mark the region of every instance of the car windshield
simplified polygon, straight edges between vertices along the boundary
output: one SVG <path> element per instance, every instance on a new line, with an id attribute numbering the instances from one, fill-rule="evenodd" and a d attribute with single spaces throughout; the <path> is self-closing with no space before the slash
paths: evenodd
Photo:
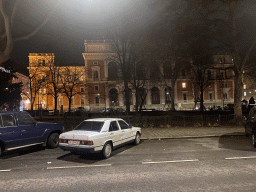
<path id="1" fill-rule="evenodd" d="M 105 122 L 93 121 L 84 121 L 78 125 L 75 129 L 76 130 L 82 130 L 93 131 L 100 132 L 102 127 L 104 123 Z"/>

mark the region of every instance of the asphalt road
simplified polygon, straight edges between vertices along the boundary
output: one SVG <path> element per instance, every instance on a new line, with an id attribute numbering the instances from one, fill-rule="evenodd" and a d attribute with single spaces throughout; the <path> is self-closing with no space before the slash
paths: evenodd
<path id="1" fill-rule="evenodd" d="M 226 137 L 216 137 L 185 139 L 145 140 L 138 146 L 130 145 L 115 150 L 111 158 L 104 160 L 100 159 L 98 155 L 73 155 L 58 149 L 51 150 L 38 147 L 29 149 L 24 151 L 6 154 L 0 158 L 0 191 L 71 191 L 164 191 L 201 191 L 205 192 L 210 191 L 256 191 L 256 150 L 252 147 L 250 139 L 243 136 Z"/>

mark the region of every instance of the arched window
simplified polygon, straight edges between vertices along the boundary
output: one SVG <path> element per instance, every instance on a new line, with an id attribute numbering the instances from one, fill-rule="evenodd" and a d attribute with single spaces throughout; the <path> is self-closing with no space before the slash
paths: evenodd
<path id="1" fill-rule="evenodd" d="M 118 67 L 116 63 L 114 62 L 110 62 L 108 65 L 108 76 L 109 80 L 116 80 L 118 77 Z"/>
<path id="2" fill-rule="evenodd" d="M 151 90 L 151 94 L 152 104 L 160 104 L 160 92 L 158 88 L 157 87 L 153 87 Z"/>
<path id="3" fill-rule="evenodd" d="M 109 97 L 110 105 L 113 106 L 118 106 L 118 93 L 117 89 L 113 88 L 111 89 L 110 89 L 109 93 Z"/>
<path id="4" fill-rule="evenodd" d="M 93 74 L 93 76 L 94 80 L 98 80 L 99 78 L 99 76 L 98 71 L 94 71 Z"/>
<path id="5" fill-rule="evenodd" d="M 172 88 L 171 87 L 167 87 L 166 89 L 165 87 L 165 102 L 170 102 L 171 100 L 171 92 Z"/>

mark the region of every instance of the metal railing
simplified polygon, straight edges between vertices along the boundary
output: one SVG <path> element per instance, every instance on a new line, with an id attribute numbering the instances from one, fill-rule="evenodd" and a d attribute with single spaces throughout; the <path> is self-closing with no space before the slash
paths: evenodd
<path id="1" fill-rule="evenodd" d="M 174 127 L 216 127 L 230 125 L 228 126 L 234 125 L 234 114 L 221 115 L 217 114 L 213 115 L 193 115 L 187 116 L 183 115 L 159 116 L 128 116 L 130 117 L 124 116 L 88 116 L 88 114 L 84 114 L 77 116 L 57 116 L 53 117 L 49 116 L 42 117 L 37 120 L 52 122 L 56 122 L 63 123 L 66 131 L 71 130 L 82 121 L 89 118 L 108 117 L 118 117 L 122 118 L 132 125 L 146 128 L 151 127 L 159 128 Z"/>

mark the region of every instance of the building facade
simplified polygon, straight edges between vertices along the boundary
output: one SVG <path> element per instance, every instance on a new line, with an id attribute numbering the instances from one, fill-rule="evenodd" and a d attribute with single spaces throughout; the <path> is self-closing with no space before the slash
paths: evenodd
<path id="1" fill-rule="evenodd" d="M 29 66 L 28 68 L 30 76 L 31 82 L 31 88 L 32 96 L 33 108 L 37 110 L 40 109 L 55 109 L 55 102 L 58 110 L 63 111 L 68 111 L 70 102 L 71 110 L 80 106 L 85 106 L 87 105 L 85 97 L 85 70 L 84 66 L 57 66 L 54 60 L 55 58 L 54 53 L 29 53 Z M 54 101 L 56 97 L 57 102 Z"/>
<path id="2" fill-rule="evenodd" d="M 54 87 L 53 82 L 56 81 L 58 90 L 57 99 L 57 109 L 66 111 L 69 106 L 68 94 L 63 89 L 64 84 L 71 84 L 72 81 L 76 80 L 77 82 L 73 89 L 77 93 L 72 96 L 71 105 L 72 109 L 82 106 L 87 106 L 92 111 L 101 111 L 105 108 L 121 108 L 125 109 L 124 87 L 123 82 L 120 77 L 120 70 L 118 64 L 110 58 L 116 53 L 111 53 L 111 45 L 105 40 L 84 40 L 85 50 L 82 54 L 84 61 L 84 66 L 56 66 L 53 53 L 29 53 L 29 66 L 30 78 L 32 78 L 34 89 L 37 89 L 33 95 L 34 99 L 34 109 L 54 109 Z M 150 109 L 165 110 L 170 107 L 170 90 L 173 90 L 175 106 L 176 110 L 189 110 L 197 108 L 199 105 L 198 99 L 200 90 L 193 78 L 193 73 L 191 69 L 185 69 L 180 70 L 174 85 L 172 86 L 173 79 L 166 78 L 164 81 L 153 81 L 149 80 L 145 82 L 143 89 L 145 93 L 145 99 L 143 108 Z M 204 104 L 206 108 L 211 108 L 219 106 L 223 107 L 234 102 L 234 84 L 232 67 L 234 63 L 230 55 L 215 55 L 213 58 L 213 68 L 207 70 L 204 75 L 210 83 L 204 90 Z M 130 103 L 130 111 L 134 110 L 136 100 L 135 95 L 136 91 L 130 83 L 129 87 Z M 58 75 L 57 81 L 53 75 L 53 68 Z M 73 76 L 67 72 L 68 70 L 73 72 Z M 163 72 L 164 66 L 159 66 Z M 79 72 L 75 79 L 74 74 Z M 69 81 L 69 83 L 64 82 Z"/>
<path id="3" fill-rule="evenodd" d="M 113 53 L 111 53 L 110 44 L 104 40 L 93 40 L 85 41 L 85 51 L 83 56 L 85 63 L 86 79 L 85 83 L 87 88 L 86 96 L 88 104 L 94 109 L 98 109 L 112 107 L 124 107 L 125 103 L 124 96 L 124 88 L 123 83 L 118 77 L 119 73 L 118 64 L 114 62 L 110 58 Z M 170 82 L 173 80 L 167 78 L 164 82 L 157 82 L 148 80 L 144 87 L 146 91 L 146 100 L 145 98 L 144 108 L 149 109 L 158 109 L 163 110 L 169 107 L 168 103 L 171 101 L 169 90 L 174 89 L 174 94 L 175 108 L 178 110 L 189 110 L 198 107 L 198 103 L 199 89 L 195 82 L 193 82 L 193 72 L 184 68 L 179 73 L 174 87 L 171 87 L 172 83 Z M 209 78 L 211 82 L 209 86 L 204 89 L 204 104 L 206 108 L 211 108 L 219 106 L 223 107 L 234 102 L 234 84 L 232 67 L 233 65 L 233 61 L 230 55 L 215 55 L 213 58 L 213 68 L 206 71 L 205 77 Z M 133 110 L 135 103 L 135 91 L 130 84 L 130 109 Z M 160 66 L 161 70 L 163 71 L 163 66 Z"/>

